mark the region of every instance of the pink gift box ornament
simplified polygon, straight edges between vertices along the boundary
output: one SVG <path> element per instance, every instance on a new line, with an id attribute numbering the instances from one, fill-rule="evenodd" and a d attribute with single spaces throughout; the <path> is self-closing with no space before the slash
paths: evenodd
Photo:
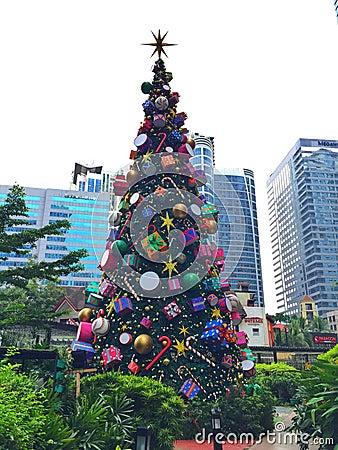
<path id="1" fill-rule="evenodd" d="M 111 346 L 107 349 L 103 350 L 102 355 L 103 363 L 105 366 L 120 363 L 122 359 L 120 349 L 116 347 L 112 346 Z"/>
<path id="2" fill-rule="evenodd" d="M 146 317 L 143 317 L 141 321 L 140 320 L 140 324 L 144 326 L 145 328 L 149 329 L 151 327 L 152 323 L 150 319 Z"/>
<path id="3" fill-rule="evenodd" d="M 180 283 L 178 278 L 173 278 L 168 280 L 169 289 L 172 291 L 175 290 L 179 290 L 181 288 Z"/>
<path id="4" fill-rule="evenodd" d="M 237 338 L 236 344 L 240 347 L 242 348 L 246 347 L 247 343 L 247 337 L 245 332 L 243 331 L 239 331 L 241 332 L 236 332 Z"/>
<path id="5" fill-rule="evenodd" d="M 181 310 L 175 301 L 173 301 L 163 308 L 162 311 L 165 315 L 168 320 L 171 320 L 178 316 L 181 312 Z"/>
<path id="6" fill-rule="evenodd" d="M 113 294 L 117 291 L 117 286 L 115 285 L 110 281 L 106 279 L 104 279 L 101 283 L 99 287 L 99 293 L 104 296 L 110 298 L 112 298 Z"/>
<path id="7" fill-rule="evenodd" d="M 80 322 L 77 332 L 76 339 L 78 341 L 89 343 L 90 343 L 93 338 L 92 327 L 92 323 L 90 322 Z"/>
<path id="8" fill-rule="evenodd" d="M 235 311 L 230 313 L 232 322 L 233 322 L 234 327 L 235 326 L 239 325 L 242 321 L 241 317 L 238 311 Z"/>
<path id="9" fill-rule="evenodd" d="M 221 285 L 221 289 L 224 291 L 229 291 L 230 289 L 230 285 L 228 279 L 221 279 L 220 281 Z"/>

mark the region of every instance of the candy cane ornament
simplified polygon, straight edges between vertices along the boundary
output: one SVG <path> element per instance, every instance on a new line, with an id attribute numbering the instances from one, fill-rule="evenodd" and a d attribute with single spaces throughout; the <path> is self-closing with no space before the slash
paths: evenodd
<path id="1" fill-rule="evenodd" d="M 196 339 L 192 336 L 189 336 L 186 340 L 186 347 L 190 350 L 200 358 L 204 361 L 206 362 L 213 367 L 217 366 L 216 365 L 216 364 L 204 355 L 195 349 L 191 346 L 190 341 L 191 339 L 195 340 Z"/>
<path id="2" fill-rule="evenodd" d="M 129 282 L 127 276 L 124 277 L 124 282 L 128 288 L 129 290 L 134 296 L 137 301 L 138 301 L 142 300 L 140 298 L 134 289 Z"/>
<path id="3" fill-rule="evenodd" d="M 122 235 L 123 234 L 125 229 L 128 227 L 130 227 L 130 220 L 132 216 L 132 212 L 129 211 L 127 214 L 127 218 L 125 224 L 121 230 L 118 236 L 118 239 L 120 239 Z"/>
<path id="4" fill-rule="evenodd" d="M 181 191 L 178 187 L 176 183 L 172 180 L 172 178 L 165 176 L 167 177 L 162 178 L 162 181 L 167 180 L 171 181 L 170 182 L 174 187 L 183 200 L 185 199 L 185 198 Z"/>
<path id="5" fill-rule="evenodd" d="M 165 346 L 153 359 L 146 367 L 145 370 L 149 370 L 162 356 L 170 347 L 171 345 L 171 341 L 169 337 L 165 336 L 160 336 L 162 337 L 158 338 L 158 342 L 168 341 L 167 342 Z"/>
<path id="6" fill-rule="evenodd" d="M 206 394 L 207 394 L 207 392 L 196 378 L 189 369 L 185 366 L 180 366 L 177 370 L 178 375 L 183 381 L 183 377 L 181 376 L 181 372 L 182 370 L 186 370 L 191 378 L 200 389 Z"/>
<path id="7" fill-rule="evenodd" d="M 167 134 L 163 132 L 158 133 L 157 137 L 163 136 L 163 137 L 155 152 L 156 153 L 158 153 L 160 150 L 163 144 L 167 137 Z"/>

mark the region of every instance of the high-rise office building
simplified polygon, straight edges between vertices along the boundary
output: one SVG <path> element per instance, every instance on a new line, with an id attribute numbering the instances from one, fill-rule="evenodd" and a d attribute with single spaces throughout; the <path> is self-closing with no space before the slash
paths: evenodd
<path id="1" fill-rule="evenodd" d="M 217 170 L 214 175 L 215 197 L 215 203 L 219 211 L 218 222 L 218 247 L 223 248 L 226 256 L 223 275 L 227 277 L 234 289 L 248 282 L 250 290 L 255 293 L 256 306 L 264 306 L 264 300 L 262 274 L 258 227 L 254 175 L 252 171 L 247 169 L 225 169 L 221 171 Z"/>
<path id="2" fill-rule="evenodd" d="M 273 262 L 278 311 L 300 315 L 300 303 L 305 295 L 314 299 L 319 315 L 323 316 L 329 311 L 338 308 L 338 287 L 335 282 L 338 278 L 338 141 L 329 140 L 299 139 L 267 181 L 269 217 L 273 256 Z"/>
<path id="3" fill-rule="evenodd" d="M 214 149 L 214 138 L 201 135 L 198 133 L 190 132 L 189 135 L 195 142 L 194 156 L 189 160 L 196 170 L 204 170 L 206 175 L 207 183 L 199 188 L 199 192 L 205 196 L 208 202 L 214 203 L 214 168 L 215 164 Z"/>
<path id="4" fill-rule="evenodd" d="M 39 240 L 36 248 L 31 250 L 31 254 L 24 257 L 20 257 L 9 254 L 7 260 L 0 262 L 0 271 L 7 267 L 24 266 L 30 256 L 36 256 L 38 261 L 46 260 L 51 261 L 59 259 L 70 251 L 82 248 L 87 248 L 89 256 L 81 261 L 86 266 L 84 270 L 61 278 L 60 284 L 66 286 L 86 286 L 90 282 L 99 280 L 102 274 L 98 267 L 102 252 L 105 247 L 108 230 L 108 224 L 107 220 L 110 208 L 109 192 L 79 192 L 72 190 L 45 189 L 25 187 L 27 206 L 29 210 L 29 217 L 30 225 L 6 230 L 12 232 L 33 228 L 39 228 L 60 219 L 67 219 L 71 224 L 71 229 L 65 231 L 64 235 L 50 236 Z M 0 204 L 4 202 L 10 186 L 0 185 Z"/>

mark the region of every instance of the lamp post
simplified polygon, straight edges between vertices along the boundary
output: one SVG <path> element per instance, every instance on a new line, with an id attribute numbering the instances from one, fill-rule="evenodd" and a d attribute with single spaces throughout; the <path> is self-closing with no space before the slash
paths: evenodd
<path id="1" fill-rule="evenodd" d="M 141 426 L 142 427 L 137 427 L 136 436 L 136 443 L 135 450 L 151 450 L 150 446 L 151 436 L 151 432 L 149 427 Z"/>
<path id="2" fill-rule="evenodd" d="M 211 415 L 212 429 L 214 445 L 214 450 L 222 450 L 222 444 L 223 443 L 218 440 L 222 441 L 221 426 L 221 421 L 220 408 L 212 408 L 211 411 Z"/>

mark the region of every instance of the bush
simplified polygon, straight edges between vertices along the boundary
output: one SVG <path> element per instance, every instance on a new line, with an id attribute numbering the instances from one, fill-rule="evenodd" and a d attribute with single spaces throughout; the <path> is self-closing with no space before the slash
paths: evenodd
<path id="1" fill-rule="evenodd" d="M 206 435 L 211 432 L 211 425 L 210 412 L 212 407 L 219 407 L 221 411 L 222 432 L 226 435 L 233 432 L 237 436 L 243 433 L 252 433 L 253 437 L 257 438 L 260 433 L 264 433 L 273 428 L 274 403 L 274 399 L 268 389 L 255 385 L 255 389 L 252 384 L 252 389 L 247 389 L 247 393 L 235 387 L 231 389 L 228 395 L 214 403 L 206 402 L 197 397 L 187 402 L 188 412 L 185 426 L 184 439 L 194 439 L 196 434 L 201 430 L 205 429 Z"/>
<path id="2" fill-rule="evenodd" d="M 97 375 L 84 379 L 81 388 L 83 393 L 93 398 L 101 392 L 108 405 L 119 394 L 133 400 L 134 406 L 134 412 L 133 416 L 136 425 L 149 425 L 153 433 L 152 440 L 152 447 L 158 450 L 173 450 L 173 442 L 183 434 L 184 417 L 185 407 L 183 401 L 172 388 L 164 386 L 162 383 L 145 377 L 140 377 L 132 375 L 124 375 L 114 372 Z"/>
<path id="3" fill-rule="evenodd" d="M 338 394 L 338 364 L 319 359 L 313 363 L 310 372 L 310 376 L 306 379 L 301 380 L 301 384 L 297 392 L 298 403 L 295 408 L 295 415 L 293 419 L 293 423 L 290 429 L 302 434 L 303 439 L 300 444 L 300 450 L 309 449 L 308 445 L 311 440 L 316 437 L 324 440 L 331 440 L 331 444 L 327 442 L 320 446 L 320 449 L 331 450 L 336 449 L 335 445 L 338 433 L 338 406 L 337 402 Z"/>
<path id="4" fill-rule="evenodd" d="M 284 402 L 289 402 L 295 395 L 299 381 L 302 376 L 302 372 L 295 368 L 284 363 L 273 363 L 271 364 L 257 364 L 256 366 L 257 374 L 255 378 L 255 382 L 269 389 L 274 396 L 280 401 Z"/>
<path id="5" fill-rule="evenodd" d="M 0 448 L 8 450 L 29 450 L 35 448 L 35 443 L 44 433 L 45 424 L 46 420 L 45 415 L 45 390 L 35 391 L 35 380 L 23 374 L 17 372 L 17 365 L 5 364 L 0 364 Z"/>

